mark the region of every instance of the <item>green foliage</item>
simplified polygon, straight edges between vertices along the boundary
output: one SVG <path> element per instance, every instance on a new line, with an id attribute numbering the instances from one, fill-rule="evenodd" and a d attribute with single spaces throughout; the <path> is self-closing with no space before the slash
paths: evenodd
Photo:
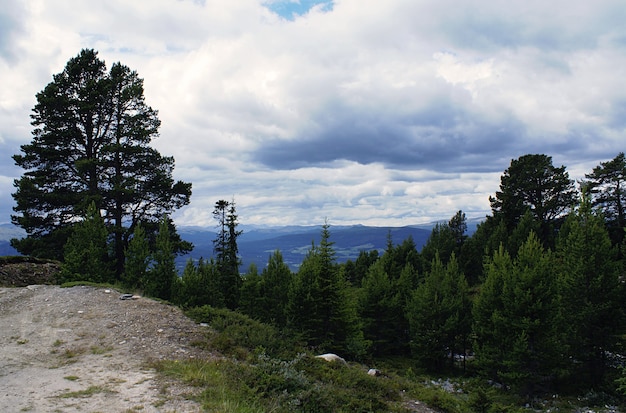
<path id="1" fill-rule="evenodd" d="M 122 276 L 126 243 L 130 237 L 129 229 L 141 222 L 157 222 L 163 214 L 188 204 L 191 193 L 191 184 L 172 180 L 174 158 L 161 156 L 155 149 L 149 147 L 151 139 L 157 135 L 160 124 L 156 111 L 145 103 L 143 81 L 136 72 L 119 63 L 113 64 L 108 72 L 104 61 L 99 59 L 96 51 L 85 49 L 68 61 L 63 71 L 53 76 L 53 81 L 36 95 L 37 102 L 32 112 L 33 141 L 21 147 L 21 153 L 13 156 L 16 165 L 24 169 L 25 173 L 16 183 L 14 215 L 11 220 L 27 232 L 27 238 L 12 241 L 12 245 L 21 253 L 61 259 L 71 228 L 93 202 L 98 210 L 106 210 L 107 214 L 103 217 L 110 236 L 112 255 L 117 266 L 116 277 Z"/>
<path id="2" fill-rule="evenodd" d="M 624 152 L 620 152 L 615 158 L 607 162 L 601 162 L 598 166 L 593 169 L 592 173 L 586 175 L 587 181 L 583 183 L 587 192 L 591 197 L 592 205 L 600 210 L 606 219 L 608 232 L 613 244 L 619 248 L 620 254 L 620 259 L 623 252 L 621 248 L 625 238 L 624 236 L 626 225 L 626 190 L 626 157 Z"/>
<path id="3" fill-rule="evenodd" d="M 373 356 L 380 356 L 398 354 L 408 354 L 408 342 L 409 338 L 406 334 L 408 327 L 408 321 L 405 316 L 405 292 L 407 296 L 413 288 L 410 281 L 408 286 L 401 287 L 401 281 L 410 280 L 414 275 L 414 271 L 411 266 L 407 265 L 403 276 L 393 280 L 384 269 L 384 257 L 372 265 L 362 283 L 362 287 L 360 292 L 359 313 L 363 323 L 364 338 L 372 343 L 371 348 Z"/>
<path id="4" fill-rule="evenodd" d="M 219 274 L 219 285 L 226 307 L 230 309 L 234 309 L 238 307 L 239 301 L 239 294 L 242 283 L 242 279 L 239 273 L 240 260 L 238 256 L 238 250 L 237 239 L 243 232 L 236 229 L 238 225 L 235 205 L 234 200 L 230 202 L 223 200 L 216 201 L 213 217 L 218 221 L 218 229 L 217 238 L 213 241 L 214 245 L 215 259 Z"/>
<path id="5" fill-rule="evenodd" d="M 570 180 L 564 166 L 554 167 L 550 156 L 539 154 L 529 154 L 513 160 L 501 177 L 500 190 L 496 192 L 495 197 L 489 197 L 493 214 L 503 220 L 509 234 L 517 225 L 521 217 L 529 210 L 540 224 L 539 238 L 544 245 L 550 247 L 554 244 L 553 230 L 558 227 L 561 219 L 577 202 L 577 193 L 574 187 L 574 182 Z"/>
<path id="6" fill-rule="evenodd" d="M 424 282 L 417 287 L 410 302 L 407 306 L 406 312 L 410 323 L 412 348 L 414 356 L 424 367 L 436 371 L 440 371 L 446 366 L 450 367 L 454 366 L 455 355 L 465 355 L 467 349 L 471 326 L 469 292 L 469 288 L 464 276 L 459 269 L 454 252 L 445 268 L 437 254 L 433 261 L 430 272 L 426 277 Z"/>
<path id="7" fill-rule="evenodd" d="M 219 406 L 228 405 L 232 407 L 226 411 L 271 411 L 280 413 L 297 412 L 367 412 L 376 411 L 399 412 L 405 409 L 398 408 L 400 389 L 395 381 L 368 376 L 362 368 L 326 362 L 302 353 L 285 360 L 272 358 L 261 352 L 251 364 L 238 363 L 227 360 L 209 361 L 159 362 L 155 365 L 158 371 L 179 378 L 192 385 L 205 389 L 200 398 L 204 408 L 208 410 L 215 409 L 222 411 Z"/>
<path id="8" fill-rule="evenodd" d="M 357 313 L 356 300 L 349 290 L 347 281 L 341 278 L 341 274 L 334 262 L 334 251 L 330 239 L 329 224 L 324 224 L 320 244 L 312 249 L 302 263 L 292 285 L 290 292 L 287 312 L 290 328 L 299 333 L 300 337 L 310 346 L 317 348 L 321 351 L 335 351 L 359 357 L 364 355 L 367 345 L 363 338 L 360 323 Z"/>
<path id="9" fill-rule="evenodd" d="M 562 367 L 563 324 L 561 318 L 557 278 L 555 274 L 553 257 L 549 252 L 543 250 L 536 236 L 532 233 L 518 252 L 518 257 L 514 260 L 501 248 L 487 265 L 487 277 L 474 306 L 474 333 L 476 337 L 475 349 L 479 364 L 489 376 L 512 386 L 525 395 L 531 395 L 539 390 L 548 388 L 559 375 Z"/>
<path id="10" fill-rule="evenodd" d="M 125 252 L 125 271 L 122 280 L 127 287 L 133 289 L 142 287 L 141 282 L 145 280 L 150 260 L 150 252 L 148 243 L 145 232 L 140 223 L 134 230 L 133 235 Z"/>
<path id="11" fill-rule="evenodd" d="M 270 323 L 282 328 L 287 326 L 287 308 L 289 297 L 289 293 L 293 279 L 293 275 L 288 265 L 284 263 L 282 255 L 277 249 L 269 258 L 267 266 L 264 268 L 262 274 L 258 274 L 255 266 L 254 271 L 249 270 L 245 276 L 241 292 L 241 296 L 240 309 L 248 315 L 265 323 Z"/>
<path id="12" fill-rule="evenodd" d="M 145 289 L 144 291 L 146 295 L 166 300 L 170 300 L 172 293 L 172 285 L 175 283 L 178 276 L 176 272 L 175 264 L 174 260 L 175 258 L 170 241 L 170 235 L 167 215 L 162 217 L 156 241 L 156 250 L 153 256 L 154 265 L 148 272 L 146 276 L 146 280 L 142 283 Z"/>
<path id="13" fill-rule="evenodd" d="M 559 237 L 557 252 L 559 256 L 565 323 L 569 328 L 568 335 L 568 349 L 571 358 L 577 360 L 579 368 L 570 367 L 578 383 L 590 386 L 596 386 L 603 382 L 609 367 L 606 355 L 621 352 L 619 335 L 625 333 L 626 323 L 622 299 L 624 286 L 619 282 L 620 268 L 616 259 L 616 250 L 612 246 L 608 231 L 601 216 L 592 212 L 590 198 L 584 197 L 580 207 L 576 213 L 569 216 Z"/>
<path id="14" fill-rule="evenodd" d="M 188 261 L 180 278 L 177 278 L 172 295 L 172 301 L 185 308 L 189 308 L 210 305 L 216 307 L 224 307 L 224 301 L 222 293 L 219 287 L 219 274 L 217 266 L 212 260 L 207 261 L 201 258 L 196 266 L 192 260 Z"/>
<path id="15" fill-rule="evenodd" d="M 107 242 L 107 230 L 96 206 L 93 202 L 87 210 L 85 218 L 80 222 L 74 225 L 72 234 L 64 248 L 64 260 L 61 270 L 60 277 L 62 282 L 82 280 L 99 283 L 113 281 L 113 276 L 108 255 Z"/>
<path id="16" fill-rule="evenodd" d="M 247 358 L 250 354 L 259 349 L 263 349 L 271 354 L 289 353 L 294 348 L 294 344 L 280 333 L 275 327 L 257 321 L 243 314 L 224 308 L 216 308 L 206 305 L 205 306 L 188 309 L 186 313 L 190 318 L 199 323 L 208 323 L 218 334 L 210 336 L 208 345 L 226 354 L 230 354 L 240 358 Z"/>

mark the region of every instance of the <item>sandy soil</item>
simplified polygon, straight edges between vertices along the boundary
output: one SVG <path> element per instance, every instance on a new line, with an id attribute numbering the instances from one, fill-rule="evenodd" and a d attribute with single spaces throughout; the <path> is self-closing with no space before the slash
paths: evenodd
<path id="1" fill-rule="evenodd" d="M 148 366 L 150 360 L 213 356 L 189 344 L 202 336 L 202 328 L 183 316 L 179 309 L 147 299 L 120 300 L 121 293 L 100 288 L 86 287 L 62 288 L 44 285 L 21 288 L 0 288 L 0 412 L 200 412 L 200 406 L 188 398 L 193 390 L 179 383 L 160 378 Z"/>

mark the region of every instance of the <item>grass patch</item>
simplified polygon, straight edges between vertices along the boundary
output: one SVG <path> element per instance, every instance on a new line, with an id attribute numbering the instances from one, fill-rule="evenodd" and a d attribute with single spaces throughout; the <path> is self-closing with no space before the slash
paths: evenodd
<path id="1" fill-rule="evenodd" d="M 64 379 L 71 381 L 78 381 L 79 379 L 79 377 L 74 375 L 69 375 L 71 376 L 65 376 Z"/>
<path id="2" fill-rule="evenodd" d="M 113 348 L 112 346 L 101 346 L 95 345 L 97 346 L 93 346 L 90 348 L 91 354 L 95 355 L 99 355 L 104 354 L 109 352 L 114 349 Z"/>
<path id="3" fill-rule="evenodd" d="M 290 360 L 279 360 L 261 353 L 252 363 L 240 362 L 231 359 L 203 361 L 199 360 L 157 362 L 155 367 L 158 372 L 178 379 L 188 384 L 203 389 L 196 398 L 207 411 L 260 412 L 271 411 L 279 413 L 296 412 L 364 412 L 375 411 L 398 412 L 406 411 L 401 405 L 401 389 L 396 381 L 389 378 L 374 377 L 367 375 L 366 370 L 360 366 L 326 362 L 305 354 L 300 354 Z"/>
<path id="4" fill-rule="evenodd" d="M 114 391 L 103 386 L 91 386 L 83 390 L 76 391 L 63 393 L 57 397 L 64 398 L 87 398 L 92 396 L 96 394 L 105 393 L 115 393 Z"/>
<path id="5" fill-rule="evenodd" d="M 18 345 L 23 345 L 28 343 L 30 341 L 27 339 L 20 339 L 16 341 Z"/>
<path id="6" fill-rule="evenodd" d="M 295 350 L 295 343 L 273 326 L 260 322 L 240 313 L 221 308 L 215 308 L 207 305 L 195 308 L 186 311 L 186 315 L 198 323 L 207 323 L 214 329 L 212 333 L 207 334 L 207 342 L 194 342 L 193 345 L 214 349 L 243 361 L 255 353 L 264 352 L 275 355 L 280 354 L 285 357 L 293 356 L 298 353 Z"/>

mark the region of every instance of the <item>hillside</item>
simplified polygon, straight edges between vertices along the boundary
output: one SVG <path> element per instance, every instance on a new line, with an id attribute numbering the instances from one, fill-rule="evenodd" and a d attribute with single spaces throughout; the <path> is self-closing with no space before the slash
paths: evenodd
<path id="1" fill-rule="evenodd" d="M 260 270 L 266 265 L 269 257 L 275 250 L 280 250 L 286 263 L 295 271 L 311 247 L 313 243 L 318 244 L 320 240 L 321 226 L 300 226 L 257 228 L 243 226 L 243 232 L 238 241 L 239 252 L 242 260 L 241 271 L 245 271 L 253 262 Z M 362 250 L 368 251 L 376 249 L 381 252 L 386 248 L 389 233 L 394 244 L 399 244 L 409 237 L 413 237 L 418 250 L 425 244 L 431 231 L 429 227 L 373 227 L 356 225 L 331 227 L 331 241 L 336 254 L 337 262 L 341 263 L 349 260 L 355 260 Z M 213 254 L 213 240 L 216 236 L 214 228 L 196 228 L 182 227 L 178 229 L 182 238 L 194 244 L 194 249 L 190 254 L 177 258 L 179 268 L 189 259 L 210 258 Z"/>

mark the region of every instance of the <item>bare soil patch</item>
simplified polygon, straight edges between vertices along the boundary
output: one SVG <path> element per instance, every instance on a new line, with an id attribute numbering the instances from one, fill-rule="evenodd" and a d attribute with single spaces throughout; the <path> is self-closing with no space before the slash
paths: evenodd
<path id="1" fill-rule="evenodd" d="M 119 291 L 80 286 L 69 288 L 46 285 L 35 285 L 22 288 L 0 288 L 0 412 L 201 412 L 200 406 L 192 400 L 194 389 L 177 382 L 159 377 L 148 367 L 150 361 L 162 359 L 207 358 L 215 356 L 210 352 L 193 346 L 193 342 L 202 338 L 204 329 L 183 315 L 179 308 L 147 299 L 121 300 Z"/>

